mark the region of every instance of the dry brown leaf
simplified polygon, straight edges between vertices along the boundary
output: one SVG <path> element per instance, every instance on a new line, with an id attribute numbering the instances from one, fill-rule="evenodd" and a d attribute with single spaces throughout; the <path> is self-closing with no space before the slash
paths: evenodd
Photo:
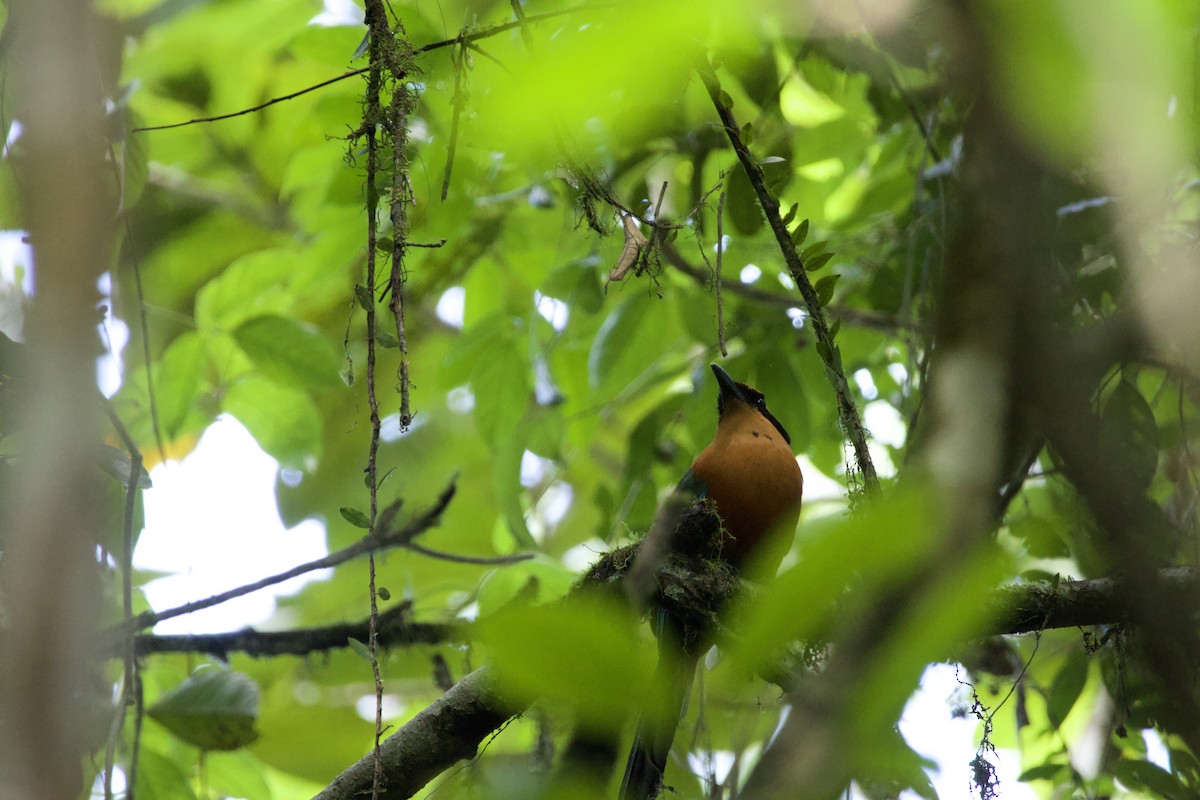
<path id="1" fill-rule="evenodd" d="M 608 282 L 619 281 L 623 279 L 629 270 L 636 263 L 643 248 L 647 245 L 648 241 L 638 228 L 637 223 L 632 215 L 626 215 L 623 219 L 624 236 L 625 236 L 623 249 L 617 263 L 612 269 L 608 277 Z"/>

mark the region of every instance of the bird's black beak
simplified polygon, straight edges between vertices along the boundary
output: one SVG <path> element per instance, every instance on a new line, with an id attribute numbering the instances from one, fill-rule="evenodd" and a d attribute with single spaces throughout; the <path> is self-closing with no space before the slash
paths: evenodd
<path id="1" fill-rule="evenodd" d="M 710 366 L 717 380 L 722 398 L 734 398 L 743 403 L 749 405 L 749 401 L 745 396 L 741 389 L 728 373 L 715 363 L 711 363 Z"/>

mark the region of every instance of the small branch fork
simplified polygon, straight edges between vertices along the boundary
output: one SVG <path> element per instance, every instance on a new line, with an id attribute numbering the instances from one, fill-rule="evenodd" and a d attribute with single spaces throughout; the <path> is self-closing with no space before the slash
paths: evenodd
<path id="1" fill-rule="evenodd" d="M 842 371 L 840 356 L 815 288 L 808 278 L 803 261 L 792 242 L 791 235 L 780 213 L 779 205 L 767 187 L 761 167 L 744 142 L 732 110 L 722 98 L 723 93 L 714 70 L 708 62 L 698 66 L 698 73 L 708 92 L 731 144 L 750 181 L 792 276 L 808 308 L 812 326 L 818 341 L 818 347 L 827 368 L 826 372 L 837 398 L 840 419 L 853 449 L 857 466 L 862 475 L 868 495 L 878 494 L 878 478 L 868 449 L 866 432 Z"/>

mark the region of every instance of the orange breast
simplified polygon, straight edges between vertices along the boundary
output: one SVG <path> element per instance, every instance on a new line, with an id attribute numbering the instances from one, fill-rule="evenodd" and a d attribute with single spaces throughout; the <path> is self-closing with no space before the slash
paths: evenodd
<path id="1" fill-rule="evenodd" d="M 726 409 L 713 442 L 696 458 L 691 469 L 696 478 L 703 482 L 731 539 L 726 542 L 724 555 L 732 563 L 739 566 L 748 559 L 757 563 L 759 570 L 773 574 L 790 546 L 800 509 L 803 481 L 801 472 L 791 449 L 771 423 L 754 410 L 739 403 Z"/>

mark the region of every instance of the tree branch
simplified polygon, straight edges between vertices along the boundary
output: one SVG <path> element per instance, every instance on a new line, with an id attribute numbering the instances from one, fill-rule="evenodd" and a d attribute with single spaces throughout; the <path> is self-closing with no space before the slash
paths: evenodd
<path id="1" fill-rule="evenodd" d="M 497 686 L 488 668 L 483 667 L 469 674 L 381 744 L 381 755 L 384 766 L 384 783 L 380 797 L 386 800 L 411 797 L 437 775 L 458 761 L 475 757 L 480 742 L 523 708 L 521 704 L 506 697 Z M 373 755 L 369 752 L 315 796 L 314 800 L 359 800 L 364 792 L 370 792 L 374 768 Z"/>
<path id="2" fill-rule="evenodd" d="M 867 494 L 876 494 L 879 488 L 878 478 L 868 449 L 866 432 L 841 367 L 841 358 L 825 317 L 823 308 L 815 288 L 808 278 L 804 263 L 779 212 L 779 205 L 767 187 L 762 169 L 745 144 L 739 127 L 711 65 L 704 63 L 697 70 L 709 94 L 731 144 L 749 179 L 791 274 L 808 308 L 812 326 L 818 341 L 818 347 L 827 368 L 826 372 L 836 395 L 841 423 L 854 451 L 856 464 L 862 474 Z"/>
<path id="3" fill-rule="evenodd" d="M 384 798 L 407 798 L 459 760 L 473 758 L 481 741 L 526 707 L 502 694 L 485 666 L 469 675 L 383 743 Z M 997 589 L 988 605 L 994 620 L 984 635 L 1019 634 L 1050 629 L 1129 622 L 1132 612 L 1125 606 L 1118 583 L 1110 578 L 1033 584 Z M 706 569 L 702 560 L 671 554 L 657 574 L 659 598 L 683 610 L 697 624 L 711 621 L 715 609 L 723 606 L 739 587 L 726 568 Z M 608 552 L 590 568 L 575 590 L 621 581 L 636 561 L 640 544 Z M 371 787 L 371 758 L 370 754 L 337 777 L 315 800 L 349 800 Z M 1200 569 L 1174 567 L 1158 574 L 1162 595 L 1193 606 L 1200 602 Z"/>
<path id="4" fill-rule="evenodd" d="M 160 612 L 149 612 L 138 615 L 129 625 L 119 625 L 109 629 L 103 636 L 118 638 L 134 630 L 143 630 L 165 620 L 211 607 L 316 570 L 331 568 L 361 555 L 407 544 L 418 535 L 435 526 L 456 491 L 456 484 L 452 481 L 431 507 L 400 529 L 390 532 L 382 532 L 376 536 L 368 536 L 343 549 L 322 558 L 303 564 L 286 571 L 210 597 Z"/>
<path id="5" fill-rule="evenodd" d="M 356 622 L 283 631 L 262 632 L 249 628 L 228 633 L 195 635 L 158 635 L 142 633 L 133 637 L 133 648 L 138 657 L 163 653 L 206 653 L 225 660 L 230 652 L 241 652 L 254 657 L 271 657 L 283 655 L 305 655 L 346 647 L 349 639 L 365 642 L 369 636 L 369 618 Z M 435 644 L 461 640 L 461 627 L 452 624 L 411 622 L 407 617 L 411 610 L 410 604 L 403 603 L 380 614 L 378 620 L 378 643 L 383 648 L 425 644 Z M 109 656 L 122 657 L 123 642 L 113 641 Z"/>
<path id="6" fill-rule="evenodd" d="M 850 325 L 888 333 L 904 330 L 919 330 L 923 327 L 919 321 L 907 321 L 896 315 L 870 310 L 831 304 L 825 307 L 830 317 Z M 755 301 L 785 308 L 797 306 L 794 296 L 762 289 L 739 282 L 722 283 L 722 290 Z M 661 247 L 662 256 L 669 264 L 707 289 L 711 284 L 711 280 L 704 270 L 689 262 L 679 251 L 672 242 L 663 240 Z"/>

